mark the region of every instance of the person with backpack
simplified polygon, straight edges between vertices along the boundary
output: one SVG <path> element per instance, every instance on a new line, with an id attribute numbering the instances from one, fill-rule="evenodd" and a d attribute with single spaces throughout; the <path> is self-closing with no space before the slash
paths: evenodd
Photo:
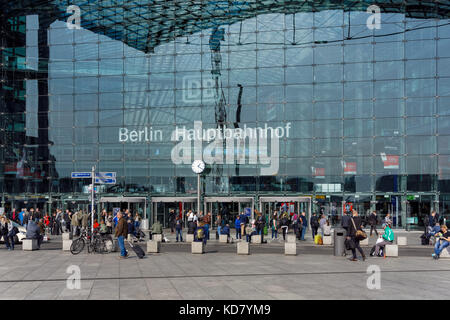
<path id="1" fill-rule="evenodd" d="M 287 217 L 286 215 L 288 214 L 284 213 L 283 212 L 280 223 L 282 231 L 283 236 L 283 240 L 286 241 L 286 235 L 288 232 L 288 226 L 289 222 Z"/>
<path id="2" fill-rule="evenodd" d="M 362 229 L 362 221 L 358 214 L 356 210 L 353 210 L 353 214 L 351 218 L 350 219 L 350 224 L 348 234 L 346 238 L 348 248 L 352 251 L 353 257 L 349 259 L 352 261 L 358 261 L 356 254 L 356 248 L 359 251 L 362 257 L 362 258 L 364 262 L 366 258 L 364 253 L 361 247 L 360 246 L 360 241 L 361 239 L 357 237 L 357 231 L 361 231 Z"/>
<path id="3" fill-rule="evenodd" d="M 392 244 L 394 240 L 394 233 L 389 224 L 383 224 L 384 232 L 382 236 L 381 237 L 382 241 L 377 241 L 372 255 L 379 256 L 380 250 L 382 247 L 384 251 L 384 249 L 385 245 L 390 244 Z"/>
<path id="4" fill-rule="evenodd" d="M 182 231 L 183 226 L 183 222 L 181 218 L 178 216 L 177 215 L 175 222 L 176 240 L 176 242 L 178 242 L 180 236 L 180 242 L 183 242 Z"/>
<path id="5" fill-rule="evenodd" d="M 207 240 L 205 234 L 204 224 L 203 221 L 199 221 L 199 223 L 198 223 L 194 233 L 194 241 L 199 242 L 203 242 L 204 246 L 205 245 L 207 244 Z"/>
<path id="6" fill-rule="evenodd" d="M 231 236 L 230 233 L 230 229 L 229 224 L 226 224 L 221 230 L 221 235 L 227 235 L 227 243 L 231 242 L 230 241 Z"/>
<path id="7" fill-rule="evenodd" d="M 310 219 L 310 223 L 312 231 L 312 238 L 314 242 L 314 238 L 318 231 L 319 225 L 318 216 L 317 218 L 316 212 L 313 212 L 313 213 Z"/>

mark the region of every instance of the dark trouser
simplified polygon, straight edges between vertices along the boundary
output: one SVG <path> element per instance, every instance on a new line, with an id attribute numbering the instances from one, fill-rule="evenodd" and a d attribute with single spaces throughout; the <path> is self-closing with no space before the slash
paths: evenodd
<path id="1" fill-rule="evenodd" d="M 355 239 L 356 238 L 352 238 L 353 243 L 354 241 L 355 247 L 355 248 L 350 249 L 352 250 L 353 258 L 355 259 L 357 258 L 356 253 L 356 249 L 358 249 L 358 250 L 363 258 L 364 256 L 365 258 L 365 255 L 361 247 L 360 246 L 360 241 Z"/>
<path id="2" fill-rule="evenodd" d="M 65 227 L 66 231 L 66 232 L 70 232 L 71 228 L 71 222 L 70 221 L 66 221 Z"/>
<path id="3" fill-rule="evenodd" d="M 171 220 L 169 224 L 170 224 L 171 233 L 175 232 L 174 231 L 174 222 L 172 221 Z"/>
<path id="4" fill-rule="evenodd" d="M 286 235 L 288 228 L 286 227 L 282 227 L 283 236 L 283 240 L 286 240 Z"/>
<path id="5" fill-rule="evenodd" d="M 241 239 L 241 228 L 239 227 L 240 228 L 236 228 L 236 239 Z"/>
<path id="6" fill-rule="evenodd" d="M 314 241 L 315 235 L 317 235 L 317 232 L 318 228 L 316 227 L 312 227 L 312 238 Z"/>
<path id="7" fill-rule="evenodd" d="M 371 237 L 372 235 L 372 230 L 374 230 L 376 235 L 378 236 L 378 233 L 376 229 L 376 225 L 371 225 L 370 234 Z"/>

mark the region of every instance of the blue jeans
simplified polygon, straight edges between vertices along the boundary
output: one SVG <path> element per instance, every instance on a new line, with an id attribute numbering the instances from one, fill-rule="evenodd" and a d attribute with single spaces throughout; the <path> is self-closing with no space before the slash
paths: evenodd
<path id="1" fill-rule="evenodd" d="M 121 256 L 125 256 L 127 255 L 127 251 L 126 251 L 124 242 L 124 238 L 123 236 L 119 236 L 118 238 L 118 242 L 120 250 L 120 252 Z"/>
<path id="2" fill-rule="evenodd" d="M 239 227 L 240 228 L 236 228 L 236 239 L 241 239 L 241 228 Z"/>
<path id="3" fill-rule="evenodd" d="M 305 235 L 306 231 L 306 228 L 308 227 L 304 226 L 303 227 L 301 233 L 301 240 L 304 240 Z"/>
<path id="4" fill-rule="evenodd" d="M 249 242 L 250 242 L 251 238 L 251 235 L 246 234 L 246 241 Z"/>
<path id="5" fill-rule="evenodd" d="M 443 240 L 438 240 L 437 242 L 436 240 L 435 249 L 434 247 L 435 254 L 439 256 L 440 254 L 443 250 L 444 249 L 450 245 L 450 242 Z"/>
<path id="6" fill-rule="evenodd" d="M 209 224 L 205 224 L 204 226 L 205 230 L 205 236 L 208 241 L 209 239 L 210 234 L 209 229 Z"/>
<path id="7" fill-rule="evenodd" d="M 181 242 L 183 241 L 182 234 L 182 229 L 176 229 L 176 241 L 178 241 L 178 236 L 180 236 L 180 240 Z"/>
<path id="8" fill-rule="evenodd" d="M 276 240 L 277 238 L 278 231 L 276 229 L 272 229 L 272 239 L 275 237 Z"/>

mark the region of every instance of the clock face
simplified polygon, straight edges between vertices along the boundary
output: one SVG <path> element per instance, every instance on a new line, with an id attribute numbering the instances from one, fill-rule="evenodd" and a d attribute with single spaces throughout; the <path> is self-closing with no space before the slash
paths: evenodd
<path id="1" fill-rule="evenodd" d="M 201 160 L 195 160 L 192 164 L 192 168 L 193 172 L 198 174 L 202 173 L 205 168 L 205 163 Z"/>

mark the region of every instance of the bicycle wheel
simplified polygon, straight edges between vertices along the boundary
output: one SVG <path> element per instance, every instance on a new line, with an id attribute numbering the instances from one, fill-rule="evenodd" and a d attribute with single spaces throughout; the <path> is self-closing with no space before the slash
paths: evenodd
<path id="1" fill-rule="evenodd" d="M 94 244 L 94 248 L 95 252 L 100 253 L 104 253 L 105 251 L 105 245 L 103 241 L 101 239 L 97 238 L 96 240 L 95 238 Z"/>
<path id="2" fill-rule="evenodd" d="M 74 255 L 78 254 L 83 251 L 85 244 L 85 242 L 83 238 L 79 238 L 75 240 L 74 240 L 70 248 L 71 253 Z"/>

